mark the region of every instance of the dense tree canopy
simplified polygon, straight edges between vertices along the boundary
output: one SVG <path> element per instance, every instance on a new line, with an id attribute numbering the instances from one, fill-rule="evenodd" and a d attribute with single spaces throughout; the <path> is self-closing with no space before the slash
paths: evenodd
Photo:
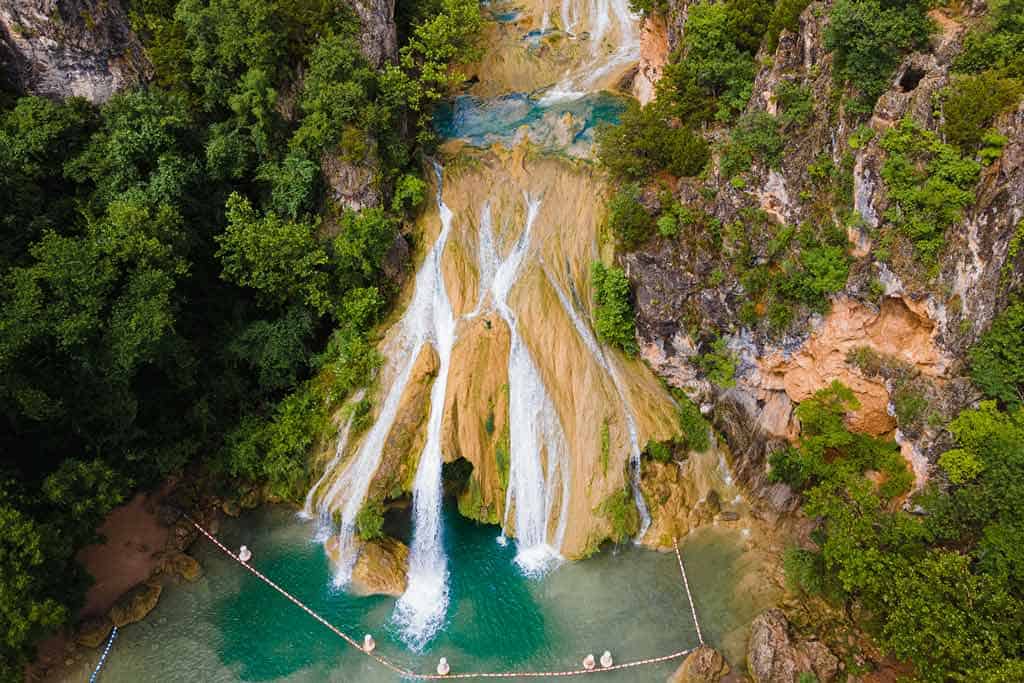
<path id="1" fill-rule="evenodd" d="M 405 19 L 400 61 L 376 72 L 359 49 L 357 20 L 345 4 L 323 0 L 132 0 L 129 13 L 156 71 L 154 82 L 115 95 L 103 106 L 4 95 L 0 103 L 0 223 L 0 446 L 9 456 L 0 467 L 0 680 L 16 679 L 33 640 L 72 617 L 89 579 L 76 569 L 74 551 L 93 540 L 98 521 L 136 487 L 150 487 L 186 467 L 266 483 L 280 496 L 298 497 L 306 483 L 306 452 L 327 426 L 327 416 L 349 392 L 366 383 L 381 362 L 367 336 L 396 286 L 380 272 L 385 255 L 399 237 L 399 226 L 425 199 L 420 156 L 431 139 L 425 113 L 459 76 L 448 67 L 472 56 L 480 21 L 476 1 L 450 0 L 399 11 Z M 374 183 L 384 205 L 357 213 L 336 205 L 323 192 L 320 167 L 325 154 L 375 166 Z"/>

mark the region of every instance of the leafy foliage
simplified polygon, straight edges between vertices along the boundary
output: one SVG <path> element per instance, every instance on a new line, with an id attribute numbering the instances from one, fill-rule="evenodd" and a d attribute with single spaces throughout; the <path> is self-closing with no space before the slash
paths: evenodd
<path id="1" fill-rule="evenodd" d="M 799 28 L 799 16 L 810 3 L 810 0 L 778 0 L 775 4 L 766 31 L 766 46 L 769 53 L 774 53 L 778 46 L 778 40 L 783 30 L 794 32 Z"/>
<path id="2" fill-rule="evenodd" d="M 944 118 L 943 133 L 947 141 L 969 154 L 976 152 L 981 145 L 985 130 L 991 125 L 995 116 L 1018 103 L 1024 88 L 1019 81 L 1000 77 L 995 71 L 987 71 L 977 75 L 958 76 L 941 94 Z"/>
<path id="3" fill-rule="evenodd" d="M 945 230 L 961 219 L 963 209 L 974 201 L 974 189 L 981 167 L 973 160 L 963 159 L 955 148 L 941 142 L 934 133 L 922 129 L 909 119 L 904 119 L 899 125 L 887 131 L 880 144 L 889 154 L 880 171 L 892 203 L 884 217 L 904 236 L 911 241 L 919 258 L 925 265 L 933 266 L 944 244 Z"/>
<path id="4" fill-rule="evenodd" d="M 604 266 L 601 262 L 595 261 L 591 268 L 591 278 L 595 296 L 594 326 L 598 337 L 601 341 L 617 347 L 629 354 L 635 354 L 638 350 L 635 338 L 635 315 L 630 300 L 631 294 L 629 280 L 621 268 Z"/>
<path id="5" fill-rule="evenodd" d="M 728 178 L 749 170 L 756 159 L 773 168 L 777 168 L 781 160 L 785 140 L 780 136 L 778 124 L 775 117 L 765 112 L 755 112 L 741 117 L 732 130 L 731 139 L 722 152 L 721 169 L 724 176 Z"/>
<path id="6" fill-rule="evenodd" d="M 700 173 L 708 159 L 708 145 L 700 134 L 683 125 L 670 126 L 663 108 L 654 103 L 642 108 L 633 100 L 622 115 L 619 125 L 602 127 L 597 133 L 598 155 L 603 165 L 609 169 L 614 176 L 629 180 L 642 180 L 663 169 L 677 176 L 694 176 Z"/>
<path id="7" fill-rule="evenodd" d="M 933 28 L 931 20 L 926 15 L 928 4 L 919 0 L 837 0 L 832 6 L 829 24 L 824 35 L 824 47 L 834 54 L 834 76 L 840 84 L 849 83 L 859 92 L 858 99 L 847 102 L 847 108 L 856 113 L 870 113 L 878 97 L 888 88 L 890 79 L 904 53 L 924 46 Z"/>
<path id="8" fill-rule="evenodd" d="M 1024 489 L 1024 420 L 1019 413 L 1002 413 L 993 401 L 965 411 L 949 425 L 957 445 L 939 458 L 952 483 L 948 490 L 927 489 L 915 501 L 927 514 L 918 518 L 896 509 L 887 501 L 907 490 L 911 479 L 893 444 L 847 431 L 842 414 L 856 405 L 849 390 L 835 384 L 797 407 L 803 431 L 797 445 L 772 457 L 772 477 L 786 481 L 806 492 L 806 513 L 822 520 L 815 537 L 821 551 L 793 550 L 786 554 L 787 578 L 802 590 L 856 605 L 871 615 L 872 634 L 888 652 L 915 665 L 917 675 L 922 681 L 971 680 L 1005 680 L 999 672 L 1013 671 L 1022 655 L 1019 615 L 1022 608 L 1024 555 L 1020 550 L 1021 493 Z M 885 476 L 869 479 L 863 475 L 871 469 Z"/>
<path id="9" fill-rule="evenodd" d="M 971 375 L 974 381 L 988 397 L 996 399 L 1006 406 L 1016 408 L 1024 402 L 1024 360 L 1020 351 L 1024 346 L 1024 302 L 1015 302 L 1008 307 L 994 320 L 992 325 L 970 352 Z"/>
<path id="10" fill-rule="evenodd" d="M 726 340 L 722 337 L 718 337 L 709 343 L 704 351 L 696 358 L 695 363 L 705 374 L 710 382 L 721 388 L 729 388 L 735 385 L 735 377 L 737 362 L 736 356 L 727 346 Z"/>
<path id="11" fill-rule="evenodd" d="M 615 238 L 626 248 L 634 248 L 651 236 L 655 228 L 656 224 L 654 219 L 640 202 L 641 190 L 638 185 L 628 185 L 619 189 L 608 202 L 608 226 Z"/>

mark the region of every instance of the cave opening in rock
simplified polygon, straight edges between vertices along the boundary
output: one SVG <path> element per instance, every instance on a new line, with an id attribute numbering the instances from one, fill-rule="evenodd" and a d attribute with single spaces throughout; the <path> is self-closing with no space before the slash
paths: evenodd
<path id="1" fill-rule="evenodd" d="M 908 67 L 899 81 L 899 86 L 904 93 L 910 92 L 917 88 L 920 82 L 923 78 L 925 74 L 924 71 L 914 67 Z"/>
<path id="2" fill-rule="evenodd" d="M 467 487 L 474 468 L 473 464 L 464 458 L 460 457 L 449 463 L 444 463 L 442 467 L 442 481 L 445 497 L 458 497 Z"/>

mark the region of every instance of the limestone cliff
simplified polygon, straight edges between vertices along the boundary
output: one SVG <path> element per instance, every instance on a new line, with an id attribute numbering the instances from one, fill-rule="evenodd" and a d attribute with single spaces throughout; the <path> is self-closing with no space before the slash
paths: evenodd
<path id="1" fill-rule="evenodd" d="M 977 397 L 962 378 L 964 353 L 1003 306 L 1022 276 L 1021 257 L 1010 246 L 1024 212 L 1024 103 L 996 120 L 995 127 L 1008 141 L 999 159 L 983 169 L 975 190 L 976 200 L 946 234 L 947 243 L 934 277 L 925 277 L 909 256 L 896 250 L 886 260 L 876 256 L 877 227 L 883 226 L 890 203 L 881 169 L 888 155 L 881 143 L 884 133 L 906 117 L 926 131 L 941 131 L 934 106 L 939 90 L 950 82 L 950 66 L 977 11 L 969 7 L 957 15 L 939 9 L 930 13 L 938 28 L 927 49 L 907 56 L 894 74 L 889 90 L 879 98 L 866 129 L 828 100 L 832 87 L 832 57 L 822 45 L 829 2 L 813 2 L 801 15 L 797 32 L 783 32 L 775 54 L 763 54 L 747 111 L 777 113 L 777 90 L 784 81 L 808 88 L 813 112 L 799 134 L 789 136 L 777 167 L 756 163 L 739 183 L 723 175 L 717 153 L 706 181 L 671 180 L 676 200 L 716 226 L 742 225 L 754 210 L 767 225 L 794 226 L 827 219 L 836 210 L 822 203 L 814 172 L 824 164 L 849 177 L 850 202 L 858 218 L 849 232 L 852 263 L 845 288 L 833 296 L 827 314 L 803 309 L 781 335 L 740 315 L 749 298 L 744 282 L 729 270 L 728 261 L 711 246 L 684 234 L 678 239 L 655 237 L 624 259 L 634 287 L 642 355 L 662 377 L 704 402 L 732 447 L 734 470 L 765 508 L 779 514 L 796 506 L 785 488 L 766 481 L 766 454 L 799 431 L 792 414 L 795 404 L 837 379 L 852 388 L 861 404 L 850 426 L 876 435 L 895 434 L 921 485 L 945 436 L 921 420 L 900 422 L 899 394 L 909 386 L 927 398 L 930 411 L 948 417 Z M 737 363 L 736 386 L 725 389 L 713 385 L 693 361 L 710 347 L 707 330 L 722 330 Z M 664 33 L 655 39 L 678 47 L 690 2 L 671 2 Z M 866 370 L 857 359 L 869 352 L 888 362 L 889 372 Z M 768 263 L 767 241 L 751 245 L 753 263 Z M 720 127 L 709 132 L 712 139 L 725 144 L 729 131 Z"/>
<path id="2" fill-rule="evenodd" d="M 126 12 L 119 0 L 8 0 L 0 4 L 0 66 L 10 86 L 24 92 L 58 98 L 78 96 L 97 103 L 105 101 L 116 91 L 145 79 L 149 75 L 150 67 L 140 43 L 129 27 Z"/>

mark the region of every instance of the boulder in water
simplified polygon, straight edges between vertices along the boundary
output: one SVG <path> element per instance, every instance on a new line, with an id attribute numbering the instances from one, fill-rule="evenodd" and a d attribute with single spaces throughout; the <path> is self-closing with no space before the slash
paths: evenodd
<path id="1" fill-rule="evenodd" d="M 112 623 L 119 628 L 142 620 L 156 607 L 163 587 L 157 583 L 144 583 L 137 586 L 129 591 L 120 598 L 111 609 L 109 613 L 109 618 Z"/>
<path id="2" fill-rule="evenodd" d="M 374 595 L 384 595 L 399 597 L 404 593 L 407 585 L 407 575 L 409 548 L 401 542 L 391 538 L 386 538 L 381 540 L 363 543 L 351 575 L 351 589 L 354 594 L 363 596 Z"/>
<path id="3" fill-rule="evenodd" d="M 163 561 L 162 569 L 164 573 L 176 576 L 190 582 L 194 581 L 201 577 L 203 572 L 202 567 L 199 562 L 189 555 L 179 552 L 166 556 Z"/>
<path id="4" fill-rule="evenodd" d="M 729 673 L 730 669 L 723 656 L 716 650 L 707 646 L 701 646 L 689 654 L 675 672 L 669 678 L 667 683 L 716 683 Z"/>

